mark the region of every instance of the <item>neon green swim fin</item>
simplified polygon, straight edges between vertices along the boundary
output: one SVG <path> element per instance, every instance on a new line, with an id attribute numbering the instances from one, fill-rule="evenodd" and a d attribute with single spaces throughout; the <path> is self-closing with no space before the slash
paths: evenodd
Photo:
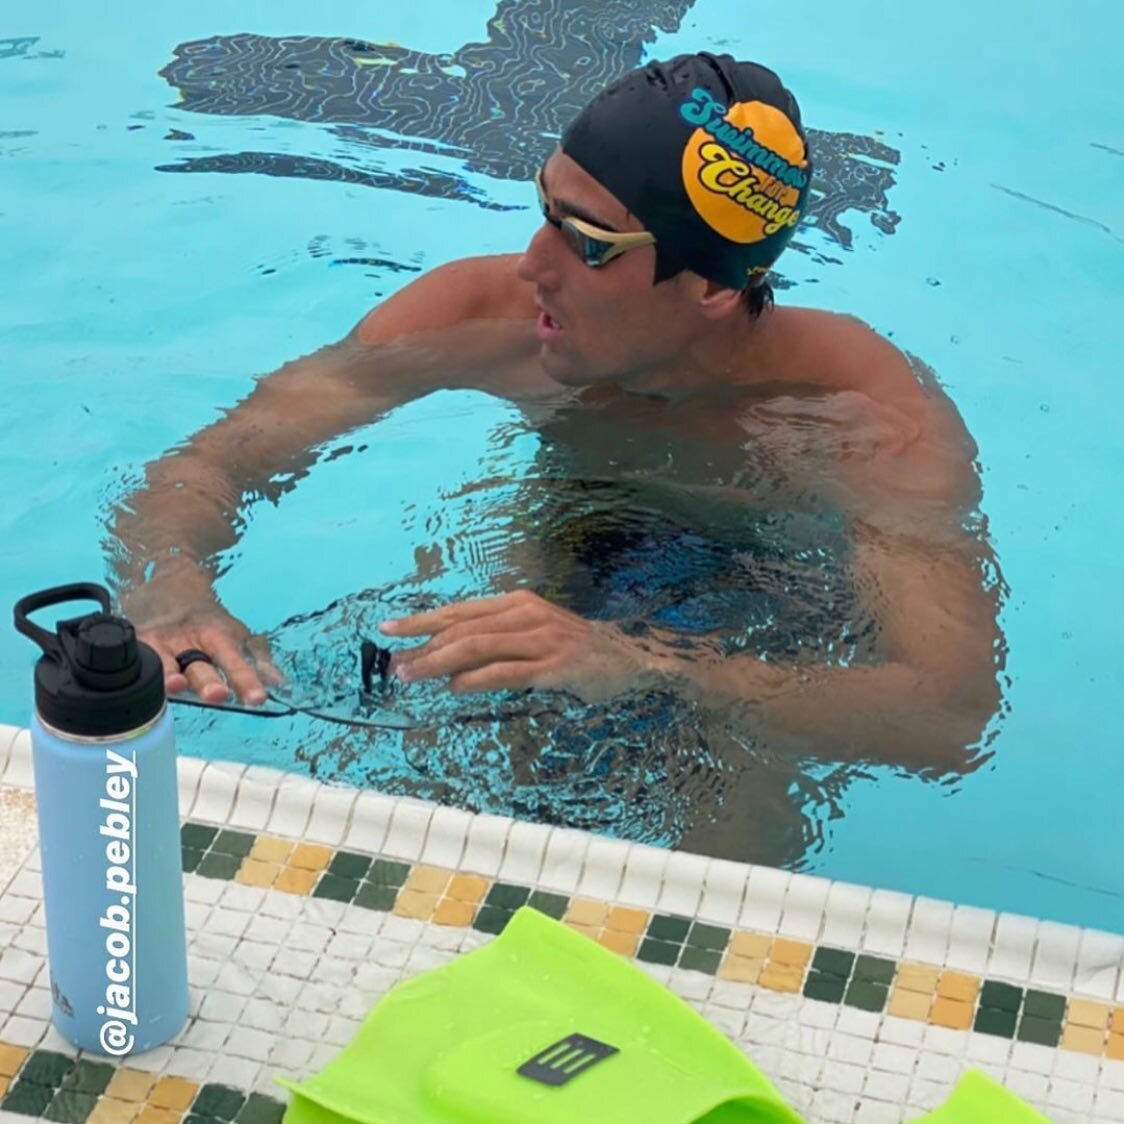
<path id="1" fill-rule="evenodd" d="M 981 1071 L 970 1069 L 965 1072 L 944 1104 L 917 1120 L 915 1124 L 1049 1124 L 1049 1120 Z"/>
<path id="2" fill-rule="evenodd" d="M 646 1124 L 800 1124 L 800 1118 L 785 1105 L 778 1091 L 731 1042 L 686 1004 L 621 957 L 531 908 L 519 909 L 498 939 L 448 964 L 397 985 L 373 1009 L 349 1046 L 319 1073 L 302 1083 L 276 1079 L 294 1094 L 284 1124 L 590 1124 L 641 1120 Z"/>

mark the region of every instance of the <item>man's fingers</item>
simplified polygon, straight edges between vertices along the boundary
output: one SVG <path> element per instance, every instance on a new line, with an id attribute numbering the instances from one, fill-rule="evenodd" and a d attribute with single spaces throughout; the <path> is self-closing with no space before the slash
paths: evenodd
<path id="1" fill-rule="evenodd" d="M 421 679 L 452 675 L 494 664 L 522 660 L 537 660 L 550 653 L 545 650 L 549 640 L 544 629 L 528 632 L 516 632 L 468 636 L 398 666 L 395 673 L 405 682 Z"/>
<path id="2" fill-rule="evenodd" d="M 485 667 L 461 673 L 452 678 L 450 685 L 453 692 L 459 694 L 519 689 L 541 685 L 538 680 L 544 673 L 544 665 L 535 661 L 509 661 L 491 664 Z"/>
<path id="3" fill-rule="evenodd" d="M 515 593 L 492 598 L 477 599 L 446 606 L 439 609 L 404 618 L 384 621 L 379 630 L 388 635 L 406 637 L 413 637 L 432 634 L 459 623 L 503 611 L 522 601 L 527 600 L 530 595 Z"/>
<path id="4" fill-rule="evenodd" d="M 266 693 L 257 672 L 244 657 L 241 650 L 224 635 L 220 637 L 208 638 L 212 641 L 207 649 L 212 658 L 225 675 L 226 681 L 242 702 L 257 705 L 265 701 Z M 188 668 L 189 675 L 192 668 Z"/>
<path id="5" fill-rule="evenodd" d="M 247 650 L 253 658 L 258 675 L 263 685 L 275 686 L 284 682 L 285 676 L 273 662 L 269 644 L 263 636 L 250 636 L 245 645 Z"/>
<path id="6" fill-rule="evenodd" d="M 535 619 L 533 608 L 517 606 L 493 614 L 486 620 L 486 632 L 481 632 L 482 627 L 480 618 L 473 618 L 443 628 L 425 644 L 396 652 L 394 659 L 396 667 L 407 665 L 461 640 L 475 636 L 532 631 Z"/>
<path id="7" fill-rule="evenodd" d="M 205 702 L 217 703 L 227 701 L 231 692 L 215 667 L 205 661 L 197 660 L 189 665 L 185 672 L 187 683 L 197 696 Z"/>

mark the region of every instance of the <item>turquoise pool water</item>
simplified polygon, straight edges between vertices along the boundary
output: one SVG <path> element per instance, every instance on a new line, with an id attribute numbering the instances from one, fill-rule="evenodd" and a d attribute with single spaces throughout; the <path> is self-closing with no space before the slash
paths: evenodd
<path id="1" fill-rule="evenodd" d="M 620 17 L 617 33 L 586 35 L 591 68 L 710 46 L 764 60 L 795 89 L 839 183 L 801 252 L 783 262 L 791 299 L 857 314 L 935 367 L 978 442 L 990 536 L 1009 588 L 1001 622 L 1008 646 L 1004 703 L 983 768 L 939 784 L 874 768 L 840 777 L 828 769 L 807 776 L 783 860 L 826 875 L 1124 931 L 1124 886 L 1115 821 L 1124 774 L 1114 704 L 1124 680 L 1116 660 L 1122 535 L 1116 491 L 1122 464 L 1119 295 L 1124 274 L 1124 142 L 1113 68 L 1124 17 L 1109 3 L 972 5 L 959 0 L 916 14 L 871 1 L 787 9 L 722 0 L 596 6 L 600 21 Z M 206 1 L 118 21 L 71 2 L 0 16 L 0 376 L 5 432 L 0 448 L 0 592 L 7 603 L 34 587 L 106 574 L 104 516 L 152 457 L 182 440 L 248 391 L 252 377 L 344 333 L 370 306 L 425 268 L 458 256 L 519 249 L 537 224 L 526 185 L 526 137 L 553 126 L 523 105 L 517 128 L 505 129 L 512 106 L 469 95 L 432 122 L 410 72 L 421 70 L 447 91 L 476 66 L 523 58 L 536 17 L 555 35 L 560 24 L 546 3 L 428 0 L 374 13 L 351 4 L 278 2 L 266 14 Z M 347 443 L 353 451 L 322 464 L 279 506 L 259 505 L 218 586 L 224 598 L 255 630 L 355 603 L 426 569 L 426 550 L 466 531 L 465 487 L 488 471 L 518 477 L 535 444 L 513 411 L 481 396 L 444 394 L 407 407 Z M 505 755 L 483 750 L 475 776 L 445 775 L 443 747 L 409 748 L 391 736 L 360 741 L 308 721 L 188 716 L 180 725 L 186 751 L 359 777 L 453 800 L 469 796 L 529 814 L 598 816 L 596 762 L 571 784 L 572 803 L 541 798 L 558 777 L 513 778 Z M 307 58 L 315 74 L 318 40 L 355 38 L 368 64 L 397 66 L 392 120 L 351 123 L 363 84 L 333 103 L 301 98 L 266 66 Z M 0 632 L 0 722 L 26 722 L 31 652 L 13 631 Z M 498 571 L 493 542 L 467 537 L 465 553 L 426 586 L 446 596 L 484 591 Z M 604 809 L 610 830 L 675 843 L 674 800 L 658 820 L 623 815 L 621 801 Z M 689 804 L 701 792 L 640 743 L 637 784 L 669 788 Z M 231 113 L 203 69 L 238 49 L 247 68 Z M 578 68 L 548 77 L 559 101 L 582 79 Z M 578 4 L 570 4 L 566 35 L 586 36 Z M 176 50 L 204 41 L 218 56 Z"/>

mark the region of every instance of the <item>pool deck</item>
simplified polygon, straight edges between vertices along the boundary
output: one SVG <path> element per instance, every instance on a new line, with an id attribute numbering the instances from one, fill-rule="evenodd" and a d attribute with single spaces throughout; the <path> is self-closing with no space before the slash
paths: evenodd
<path id="1" fill-rule="evenodd" d="M 181 757 L 179 771 L 191 1000 L 189 1023 L 171 1043 L 117 1064 L 74 1050 L 51 1026 L 29 737 L 25 731 L 0 725 L 0 1122 L 39 1117 L 74 1124 L 173 1124 L 188 1115 L 211 1123 L 266 1124 L 279 1119 L 288 1095 L 272 1079 L 308 1077 L 341 1051 L 379 998 L 395 983 L 490 941 L 519 905 L 534 905 L 634 962 L 697 1009 L 750 1056 L 806 1120 L 820 1124 L 910 1121 L 942 1102 L 966 1067 L 982 1068 L 1056 1122 L 1124 1122 L 1124 937 L 1064 925 L 484 815 L 314 781 L 273 770 Z"/>

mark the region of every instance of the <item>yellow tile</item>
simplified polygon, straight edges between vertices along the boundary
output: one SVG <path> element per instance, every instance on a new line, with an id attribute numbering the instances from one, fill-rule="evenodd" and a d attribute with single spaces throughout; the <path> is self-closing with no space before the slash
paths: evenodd
<path id="1" fill-rule="evenodd" d="M 764 959 L 769 955 L 773 938 L 760 934 L 741 931 L 734 934 L 730 943 L 730 951 L 738 956 L 753 959 Z"/>
<path id="2" fill-rule="evenodd" d="M 571 904 L 565 917 L 565 921 L 587 926 L 599 928 L 605 924 L 609 913 L 609 907 L 607 903 L 582 899 L 575 899 Z"/>
<path id="3" fill-rule="evenodd" d="M 638 934 L 609 929 L 604 929 L 597 938 L 598 942 L 604 947 L 619 954 L 630 957 L 635 956 L 639 942 Z"/>
<path id="4" fill-rule="evenodd" d="M 1114 1060 L 1124 1060 L 1124 1034 L 1113 1034 L 1109 1037 L 1105 1053 L 1107 1057 Z"/>
<path id="5" fill-rule="evenodd" d="M 283 892 L 306 896 L 310 893 L 317 880 L 318 872 L 304 869 L 295 869 L 290 867 L 282 870 L 275 883 L 274 888 Z"/>
<path id="6" fill-rule="evenodd" d="M 445 926 L 462 927 L 468 927 L 473 920 L 476 910 L 476 905 L 470 902 L 460 901 L 449 898 L 443 898 L 438 904 L 432 919 L 434 923 Z"/>
<path id="7" fill-rule="evenodd" d="M 136 1124 L 179 1124 L 183 1114 L 179 1111 L 147 1105 L 142 1110 L 136 1118 Z"/>
<path id="8" fill-rule="evenodd" d="M 108 1097 L 127 1102 L 144 1103 L 156 1080 L 155 1074 L 128 1068 L 120 1068 L 113 1076 L 104 1093 Z"/>
<path id="9" fill-rule="evenodd" d="M 292 868 L 317 872 L 321 871 L 326 867 L 332 856 L 333 852 L 331 848 L 315 844 L 301 843 L 295 847 L 288 861 L 288 865 Z"/>
<path id="10" fill-rule="evenodd" d="M 1111 1032 L 1115 1034 L 1124 1034 L 1124 1008 L 1119 1008 L 1112 1011 L 1109 1024 Z"/>
<path id="11" fill-rule="evenodd" d="M 574 931 L 596 941 L 601 931 L 601 926 L 596 926 L 584 925 L 579 923 L 566 921 L 565 924 Z"/>
<path id="12" fill-rule="evenodd" d="M 457 874 L 446 889 L 446 896 L 456 901 L 474 904 L 479 904 L 483 899 L 489 887 L 489 881 L 477 875 Z"/>
<path id="13" fill-rule="evenodd" d="M 974 1004 L 945 996 L 938 996 L 933 1004 L 929 1019 L 932 1024 L 952 1029 L 966 1030 L 972 1025 Z"/>
<path id="14" fill-rule="evenodd" d="M 1 1102 L 6 1095 L 10 1084 L 10 1077 L 0 1077 L 0 1100 Z"/>
<path id="15" fill-rule="evenodd" d="M 164 1077 L 157 1082 L 148 1097 L 148 1104 L 161 1108 L 167 1108 L 183 1112 L 189 1107 L 197 1092 L 199 1087 L 196 1083 L 182 1078 Z"/>
<path id="16" fill-rule="evenodd" d="M 3 1044 L 0 1044 L 0 1076 L 13 1077 L 19 1070 L 30 1051 L 26 1048 Z"/>
<path id="17" fill-rule="evenodd" d="M 393 913 L 398 916 L 427 922 L 433 915 L 436 909 L 439 898 L 437 893 L 423 893 L 416 890 L 404 888 L 398 895 L 393 908 Z"/>
<path id="18" fill-rule="evenodd" d="M 141 1103 L 118 1100 L 104 1096 L 97 1101 L 85 1124 L 128 1124 L 135 1119 L 141 1108 Z"/>
<path id="19" fill-rule="evenodd" d="M 758 981 L 759 985 L 775 991 L 790 993 L 800 992 L 803 983 L 804 975 L 804 969 L 800 966 L 779 964 L 774 961 L 770 961 L 760 975 Z"/>
<path id="20" fill-rule="evenodd" d="M 283 869 L 280 863 L 262 861 L 248 856 L 242 863 L 235 876 L 235 880 L 246 885 L 264 888 L 271 888 Z"/>
<path id="21" fill-rule="evenodd" d="M 259 836 L 255 841 L 250 852 L 250 857 L 263 862 L 283 863 L 287 860 L 295 845 L 293 841 L 271 836 Z"/>
<path id="22" fill-rule="evenodd" d="M 1068 1004 L 1067 1015 L 1067 1023 L 1083 1027 L 1094 1028 L 1102 1031 L 1107 1027 L 1111 1010 L 1107 1005 L 1086 1000 L 1076 999 L 1071 999 Z"/>
<path id="23" fill-rule="evenodd" d="M 412 871 L 406 883 L 406 888 L 428 894 L 441 895 L 449 884 L 454 872 L 444 869 L 431 866 L 417 866 Z"/>
<path id="24" fill-rule="evenodd" d="M 812 952 L 812 946 L 806 943 L 788 939 L 778 938 L 773 942 L 770 954 L 770 959 L 773 963 L 786 966 L 804 968 L 809 962 Z"/>
<path id="25" fill-rule="evenodd" d="M 891 995 L 888 1007 L 888 1013 L 895 1016 L 913 1020 L 924 1021 L 928 1019 L 933 999 L 931 994 L 896 987 Z"/>
<path id="26" fill-rule="evenodd" d="M 932 966 L 910 963 L 904 963 L 899 966 L 894 982 L 896 986 L 905 990 L 930 995 L 936 992 L 940 970 Z"/>
<path id="27" fill-rule="evenodd" d="M 1070 1024 L 1065 1029 L 1061 1042 L 1062 1048 L 1100 1056 L 1105 1050 L 1105 1030 L 1100 1028 Z"/>
<path id="28" fill-rule="evenodd" d="M 647 926 L 651 915 L 648 911 L 617 906 L 610 910 L 605 923 L 606 928 L 616 932 L 628 934 L 641 934 Z"/>
<path id="29" fill-rule="evenodd" d="M 950 971 L 943 971 L 938 983 L 937 994 L 941 997 L 970 1004 L 975 1000 L 980 988 L 980 978 L 968 974 Z"/>
<path id="30" fill-rule="evenodd" d="M 718 974 L 721 979 L 752 984 L 756 984 L 761 974 L 764 964 L 764 959 L 736 955 L 732 951 L 727 954 Z"/>

